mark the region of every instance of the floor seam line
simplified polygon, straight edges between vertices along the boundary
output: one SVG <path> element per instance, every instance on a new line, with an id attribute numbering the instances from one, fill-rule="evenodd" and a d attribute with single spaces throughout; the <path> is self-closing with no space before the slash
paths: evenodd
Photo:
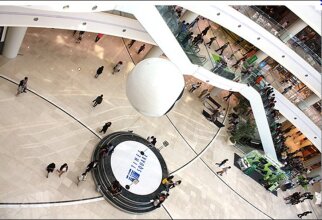
<path id="1" fill-rule="evenodd" d="M 80 124 L 85 128 L 88 130 L 98 138 L 101 140 L 102 139 L 97 133 L 82 122 L 70 113 L 68 112 L 64 109 L 56 104 L 52 101 L 48 99 L 34 91 L 30 89 L 26 89 L 35 95 L 49 103 L 57 108 L 66 114 L 70 117 L 72 118 Z M 5 76 L 1 75 L 0 76 L 0 77 L 14 84 L 19 85 L 15 81 Z"/>

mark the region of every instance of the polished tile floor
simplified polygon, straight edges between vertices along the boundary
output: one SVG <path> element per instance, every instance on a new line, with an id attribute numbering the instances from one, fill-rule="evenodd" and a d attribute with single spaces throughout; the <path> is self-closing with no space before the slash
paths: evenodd
<path id="1" fill-rule="evenodd" d="M 142 59 L 151 47 L 138 56 L 135 52 L 141 45 L 138 41 L 130 50 L 131 58 L 122 39 L 105 35 L 98 43 L 94 43 L 95 33 L 87 33 L 80 44 L 76 44 L 70 30 L 28 28 L 19 56 L 10 60 L 0 56 L 0 75 L 6 78 L 0 77 L 0 141 L 1 145 L 0 164 L 0 218 L 132 218 L 158 218 L 163 219 L 176 218 L 240 218 L 244 219 L 267 218 L 296 218 L 296 214 L 315 208 L 314 214 L 303 218 L 321 218 L 321 211 L 308 201 L 295 206 L 286 205 L 282 198 L 292 192 L 280 192 L 277 198 L 232 165 L 234 153 L 243 154 L 236 148 L 228 144 L 226 131 L 222 128 L 218 133 L 218 128 L 206 120 L 201 114 L 203 106 L 198 96 L 202 89 L 198 89 L 192 94 L 186 91 L 178 104 L 165 116 L 158 118 L 152 118 L 141 115 L 132 108 L 125 95 L 125 84 L 127 75 L 137 62 Z M 89 162 L 93 149 L 102 136 L 97 132 L 107 120 L 113 123 L 109 131 L 132 130 L 144 137 L 156 135 L 159 146 L 165 139 L 171 144 L 161 151 L 166 161 L 170 172 L 174 172 L 175 178 L 183 181 L 181 185 L 172 190 L 168 199 L 160 209 L 143 215 L 135 215 L 122 212 L 101 198 L 91 177 L 77 187 L 76 179 Z M 69 171 L 59 178 L 54 174 L 46 178 L 45 167 L 53 161 L 58 167 L 66 161 L 69 165 Z M 29 92 L 15 96 L 17 86 L 8 79 L 18 82 L 25 76 L 29 76 Z M 220 177 L 214 173 L 220 169 L 214 164 L 226 158 L 230 159 L 228 163 L 232 168 L 227 174 Z M 119 74 L 111 75 L 111 69 L 120 59 L 125 63 Z M 104 102 L 95 108 L 91 106 L 93 98 L 104 93 Z M 101 64 L 105 66 L 104 72 L 98 79 L 94 78 L 96 70 Z M 221 99 L 228 91 L 219 91 L 216 98 L 223 106 L 228 105 Z M 193 79 L 185 76 L 188 89 Z"/>

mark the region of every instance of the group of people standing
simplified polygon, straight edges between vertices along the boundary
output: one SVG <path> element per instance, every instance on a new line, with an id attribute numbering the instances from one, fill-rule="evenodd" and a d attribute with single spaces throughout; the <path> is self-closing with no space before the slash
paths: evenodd
<path id="1" fill-rule="evenodd" d="M 155 198 L 150 200 L 151 203 L 153 203 L 154 207 L 158 208 L 162 206 L 160 205 L 167 199 L 170 194 L 169 195 L 169 190 L 172 189 L 177 186 L 181 184 L 182 181 L 181 180 L 175 181 L 173 181 L 174 176 L 172 175 L 170 175 L 170 176 L 163 179 L 162 180 L 161 184 L 166 188 L 158 194 Z"/>

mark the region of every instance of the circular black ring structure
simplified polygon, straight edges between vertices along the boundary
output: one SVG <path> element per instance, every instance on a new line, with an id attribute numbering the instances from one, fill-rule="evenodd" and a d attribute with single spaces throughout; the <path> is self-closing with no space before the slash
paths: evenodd
<path id="1" fill-rule="evenodd" d="M 92 156 L 92 161 L 97 160 L 99 161 L 97 167 L 92 170 L 93 177 L 98 191 L 103 195 L 106 200 L 107 200 L 115 206 L 127 212 L 134 213 L 143 213 L 151 211 L 156 209 L 151 201 L 155 199 L 161 192 L 165 190 L 168 191 L 165 186 L 160 183 L 159 187 L 153 192 L 147 195 L 138 195 L 133 193 L 122 187 L 122 192 L 114 197 L 113 196 L 108 189 L 111 185 L 112 182 L 116 180 L 112 170 L 111 163 L 111 155 L 106 155 L 100 158 L 99 157 L 99 153 L 101 148 L 105 147 L 111 143 L 116 148 L 121 143 L 127 141 L 133 141 L 138 142 L 148 147 L 152 151 L 159 161 L 161 166 L 162 172 L 162 179 L 168 177 L 169 173 L 165 162 L 162 156 L 158 150 L 149 142 L 144 138 L 132 132 L 127 132 L 121 131 L 112 133 L 103 138 L 98 144 L 95 149 Z"/>

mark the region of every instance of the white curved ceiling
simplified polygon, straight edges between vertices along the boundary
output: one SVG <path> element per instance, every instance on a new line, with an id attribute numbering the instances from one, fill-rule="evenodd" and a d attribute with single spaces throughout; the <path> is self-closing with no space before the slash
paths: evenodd
<path id="1" fill-rule="evenodd" d="M 285 2 L 285 6 L 287 7 L 294 13 L 299 17 L 307 24 L 314 29 L 317 33 L 321 35 L 321 5 L 317 4 L 318 5 L 301 5 L 299 8 L 299 5 L 295 4 L 291 4 L 287 2 Z"/>
<path id="2" fill-rule="evenodd" d="M 151 44 L 156 44 L 151 37 L 137 20 L 107 13 L 100 12 L 92 13 L 73 12 L 75 13 L 66 12 L 48 11 L 34 9 L 18 6 L 0 6 L 0 26 L 16 26 L 39 27 L 57 28 L 75 30 L 82 30 L 96 33 L 100 33 L 133 39 Z M 35 18 L 39 19 L 36 21 L 33 19 Z"/>

